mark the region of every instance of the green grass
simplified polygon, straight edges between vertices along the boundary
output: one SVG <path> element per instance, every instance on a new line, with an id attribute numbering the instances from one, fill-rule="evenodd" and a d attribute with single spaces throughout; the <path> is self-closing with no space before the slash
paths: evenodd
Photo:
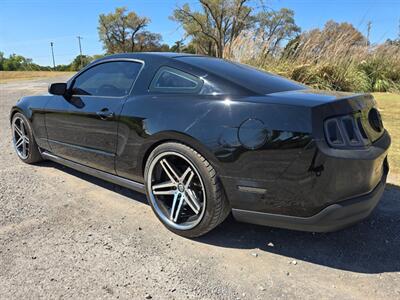
<path id="1" fill-rule="evenodd" d="M 400 184 L 400 94 L 386 93 L 373 93 L 374 96 L 378 104 L 378 107 L 381 113 L 385 128 L 387 129 L 390 134 L 392 139 L 392 143 L 391 147 L 389 151 L 389 158 L 390 170 L 389 181 L 396 184 Z"/>

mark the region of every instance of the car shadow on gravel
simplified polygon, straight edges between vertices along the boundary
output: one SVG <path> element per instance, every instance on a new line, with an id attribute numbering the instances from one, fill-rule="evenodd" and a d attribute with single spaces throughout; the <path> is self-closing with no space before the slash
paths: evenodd
<path id="1" fill-rule="evenodd" d="M 205 236 L 198 238 L 197 241 L 221 247 L 258 250 L 259 255 L 263 255 L 263 251 L 333 268 L 355 272 L 364 273 L 400 272 L 400 187 L 388 184 L 380 203 L 371 216 L 362 222 L 343 230 L 331 233 L 311 233 L 272 228 L 236 222 L 231 216 L 217 228 Z"/>
<path id="2" fill-rule="evenodd" d="M 230 248 L 245 249 L 256 251 L 262 256 L 264 251 L 333 268 L 355 272 L 364 273 L 400 272 L 400 187 L 388 183 L 379 205 L 368 219 L 349 228 L 334 233 L 311 233 L 287 230 L 236 222 L 231 215 L 218 227 L 204 236 L 196 239 L 196 241 L 214 246 Z M 52 167 L 129 198 L 147 204 L 147 199 L 144 195 L 55 163 L 47 161 L 37 165 L 43 167 Z"/>
<path id="3" fill-rule="evenodd" d="M 145 204 L 148 204 L 147 200 L 145 195 L 140 193 L 120 186 L 106 181 L 93 176 L 89 175 L 68 167 L 62 165 L 51 161 L 44 161 L 37 164 L 35 166 L 54 168 L 74 176 L 101 187 L 117 193 L 123 196 L 128 197 L 135 200 Z"/>

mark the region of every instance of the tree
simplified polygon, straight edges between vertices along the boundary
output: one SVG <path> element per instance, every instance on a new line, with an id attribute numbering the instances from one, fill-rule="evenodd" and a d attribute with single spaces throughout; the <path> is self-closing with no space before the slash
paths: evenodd
<path id="1" fill-rule="evenodd" d="M 138 33 L 135 38 L 135 51 L 140 51 L 138 52 L 147 51 L 158 51 L 161 47 L 161 41 L 162 39 L 160 34 L 154 33 L 148 31 L 145 31 Z"/>
<path id="2" fill-rule="evenodd" d="M 128 12 L 126 7 L 119 7 L 121 8 L 116 8 L 114 13 L 102 14 L 99 17 L 99 23 L 98 30 L 100 39 L 103 43 L 104 49 L 110 54 L 124 52 L 134 51 L 136 42 L 137 34 L 141 32 L 149 23 L 150 19 L 146 17 L 140 17 L 134 11 Z"/>
<path id="3" fill-rule="evenodd" d="M 102 58 L 106 56 L 105 54 L 96 54 L 92 56 L 93 60 L 96 60 Z"/>
<path id="4" fill-rule="evenodd" d="M 38 70 L 40 67 L 32 62 L 32 59 L 23 57 L 23 56 L 15 54 L 11 54 L 7 59 L 3 57 L 2 68 L 6 71 L 28 70 Z"/>
<path id="5" fill-rule="evenodd" d="M 72 62 L 69 68 L 72 71 L 77 71 L 81 69 L 90 63 L 94 59 L 90 56 L 84 55 L 79 55 L 75 57 L 75 58 Z"/>
<path id="6" fill-rule="evenodd" d="M 333 60 L 337 60 L 341 58 L 345 58 L 352 57 L 356 55 L 360 55 L 363 51 L 367 50 L 365 47 L 367 41 L 366 37 L 351 24 L 346 22 L 340 23 L 332 21 L 328 21 L 322 30 L 318 29 L 315 29 L 302 33 L 296 41 L 288 44 L 291 48 L 286 47 L 285 54 L 297 59 L 297 60 L 309 63 L 312 62 L 317 62 L 322 59 L 326 61 Z"/>
<path id="7" fill-rule="evenodd" d="M 3 64 L 5 60 L 4 55 L 4 53 L 0 51 L 0 71 L 4 70 L 3 69 Z"/>
<path id="8" fill-rule="evenodd" d="M 186 32 L 186 35 L 192 37 L 192 42 L 198 50 L 200 52 L 219 57 L 223 57 L 225 46 L 232 41 L 244 30 L 248 29 L 253 23 L 253 19 L 251 15 L 252 9 L 246 4 L 250 0 L 200 0 L 201 11 L 194 11 L 190 8 L 189 4 L 185 4 L 181 7 L 175 9 L 171 18 L 180 23 Z"/>
<path id="9" fill-rule="evenodd" d="M 392 45 L 400 46 L 400 38 L 398 39 L 392 39 L 394 40 L 390 39 L 387 39 L 385 43 L 385 44 Z"/>
<path id="10" fill-rule="evenodd" d="M 169 45 L 164 43 L 163 45 L 162 43 L 158 49 L 156 49 L 156 51 L 163 52 L 169 52 L 171 51 Z"/>
<path id="11" fill-rule="evenodd" d="M 301 29 L 296 24 L 294 18 L 294 13 L 291 9 L 283 8 L 278 11 L 269 11 L 271 12 L 264 11 L 260 12 L 256 17 L 256 22 L 257 26 L 256 30 L 256 34 L 260 36 L 263 42 L 266 46 L 266 55 L 270 54 L 275 55 L 280 49 L 281 43 L 284 41 L 288 41 L 290 40 L 300 33 Z"/>
<path id="12" fill-rule="evenodd" d="M 177 41 L 176 41 L 172 47 L 170 49 L 171 52 L 186 53 L 196 54 L 196 50 L 193 44 L 193 42 L 188 43 L 190 44 L 185 45 L 184 43 L 184 39 L 182 39 Z"/>
<path id="13" fill-rule="evenodd" d="M 172 46 L 170 50 L 173 52 L 178 52 L 178 53 L 182 51 L 184 45 L 183 43 L 184 39 L 183 39 L 176 41 L 173 46 Z"/>
<path id="14" fill-rule="evenodd" d="M 196 53 L 196 50 L 193 44 L 191 43 L 187 44 L 189 45 L 184 46 L 183 50 L 181 52 L 185 53 L 189 53 L 194 54 Z"/>
<path id="15" fill-rule="evenodd" d="M 60 71 L 64 72 L 71 71 L 71 64 L 59 64 L 58 66 L 57 64 L 54 70 L 52 67 L 48 67 L 47 66 L 48 70 L 53 70 Z"/>

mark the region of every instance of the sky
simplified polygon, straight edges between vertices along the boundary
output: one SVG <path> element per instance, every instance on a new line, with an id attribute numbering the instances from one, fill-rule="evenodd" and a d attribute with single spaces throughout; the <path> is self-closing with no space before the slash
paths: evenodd
<path id="1" fill-rule="evenodd" d="M 19 54 L 32 59 L 36 63 L 42 65 L 52 65 L 50 42 L 54 42 L 55 64 L 69 64 L 75 56 L 79 54 L 79 46 L 77 36 L 81 36 L 83 54 L 90 55 L 104 53 L 97 31 L 98 19 L 99 14 L 112 12 L 116 7 L 126 6 L 130 10 L 134 10 L 138 15 L 148 17 L 152 20 L 147 30 L 159 33 L 163 36 L 163 42 L 172 45 L 184 36 L 184 32 L 177 23 L 169 19 L 174 8 L 187 2 L 194 7 L 198 7 L 198 1 L 191 0 L 29 0 L 0 0 L 0 51 L 4 52 L 7 56 L 13 53 Z M 357 29 L 366 34 L 368 21 L 373 22 L 370 37 L 372 43 L 382 42 L 389 38 L 393 39 L 398 36 L 400 28 L 400 0 L 265 0 L 267 6 L 273 9 L 278 9 L 285 7 L 294 10 L 296 23 L 304 30 L 321 27 L 329 20 L 352 23 Z M 255 6 L 259 0 L 254 0 Z"/>

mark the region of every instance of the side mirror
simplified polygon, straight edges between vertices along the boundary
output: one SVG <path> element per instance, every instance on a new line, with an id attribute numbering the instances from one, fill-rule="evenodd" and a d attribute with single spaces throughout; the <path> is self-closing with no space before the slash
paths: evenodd
<path id="1" fill-rule="evenodd" d="M 67 88 L 67 84 L 65 83 L 53 83 L 49 85 L 48 90 L 49 93 L 55 95 L 60 95 L 62 96 L 66 94 Z"/>

